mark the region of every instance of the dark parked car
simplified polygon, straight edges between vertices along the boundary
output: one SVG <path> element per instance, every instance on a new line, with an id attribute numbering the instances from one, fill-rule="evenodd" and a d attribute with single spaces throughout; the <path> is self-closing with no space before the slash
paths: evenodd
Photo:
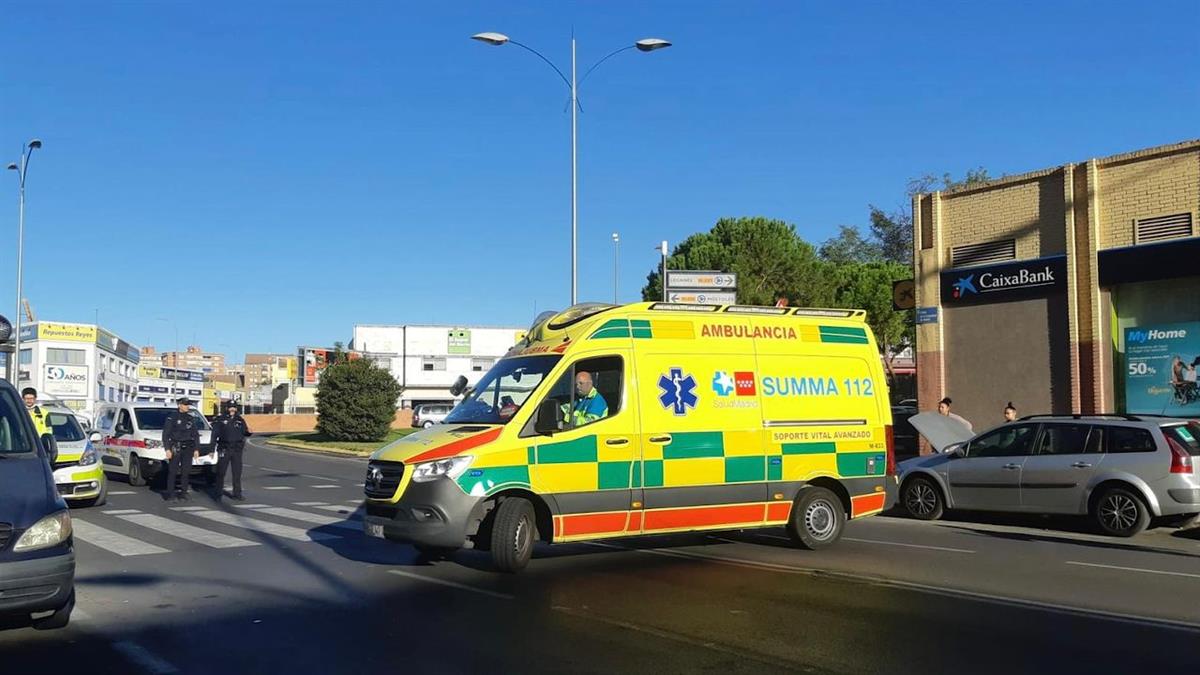
<path id="1" fill-rule="evenodd" d="M 61 628 L 67 626 L 75 601 L 74 584 L 75 562 L 71 520 L 67 505 L 57 490 L 51 468 L 57 456 L 57 444 L 51 434 L 39 438 L 15 388 L 7 381 L 0 381 L 0 617 L 30 620 L 36 629 Z"/>
<path id="2" fill-rule="evenodd" d="M 914 406 L 895 405 L 891 409 L 893 420 L 893 427 L 895 446 L 895 456 L 897 461 L 919 456 L 919 434 L 909 421 L 919 410 Z"/>

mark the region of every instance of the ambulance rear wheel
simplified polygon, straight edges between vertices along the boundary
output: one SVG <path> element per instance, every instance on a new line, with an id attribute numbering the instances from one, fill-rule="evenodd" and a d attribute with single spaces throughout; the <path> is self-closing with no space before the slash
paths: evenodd
<path id="1" fill-rule="evenodd" d="M 518 497 L 509 497 L 500 502 L 494 513 L 491 536 L 491 553 L 494 564 L 499 571 L 510 573 L 518 572 L 526 567 L 531 558 L 536 534 L 536 519 L 534 507 L 528 500 Z"/>
<path id="2" fill-rule="evenodd" d="M 846 519 L 844 507 L 839 497 L 831 491 L 823 487 L 809 486 L 802 489 L 796 498 L 787 530 L 790 537 L 800 547 L 810 550 L 818 550 L 826 548 L 837 542 L 841 535 Z"/>

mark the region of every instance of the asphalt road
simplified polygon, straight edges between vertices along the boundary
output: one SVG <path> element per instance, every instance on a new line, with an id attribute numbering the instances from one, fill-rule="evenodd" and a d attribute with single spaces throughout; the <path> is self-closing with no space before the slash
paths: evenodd
<path id="1" fill-rule="evenodd" d="M 1156 530 L 1129 541 L 1095 537 L 1074 521 L 969 517 L 933 524 L 883 516 L 849 524 L 840 546 L 818 554 L 792 549 L 779 530 L 666 537 L 544 548 L 523 575 L 491 573 L 486 555 L 467 551 L 446 560 L 425 560 L 408 547 L 365 538 L 356 521 L 365 461 L 311 455 L 264 447 L 258 438 L 248 451 L 245 504 L 216 503 L 200 493 L 184 506 L 114 481 L 107 506 L 76 511 L 78 606 L 70 628 L 46 633 L 18 627 L 0 631 L 1 672 L 172 673 L 652 672 L 968 672 L 1195 672 L 1200 663 L 1200 532 Z"/>

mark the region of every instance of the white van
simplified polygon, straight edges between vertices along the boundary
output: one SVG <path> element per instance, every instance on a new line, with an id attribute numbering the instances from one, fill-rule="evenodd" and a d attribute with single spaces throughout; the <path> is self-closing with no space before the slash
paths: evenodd
<path id="1" fill-rule="evenodd" d="M 97 445 L 104 471 L 127 476 L 130 485 L 142 486 L 166 469 L 165 451 L 162 441 L 162 431 L 167 417 L 176 410 L 176 406 L 151 403 L 125 402 L 98 406 L 94 430 L 101 435 Z M 211 446 L 211 424 L 194 408 L 189 412 L 197 418 L 200 428 L 200 457 L 192 462 L 192 474 L 204 474 L 210 484 L 215 484 L 217 457 Z"/>

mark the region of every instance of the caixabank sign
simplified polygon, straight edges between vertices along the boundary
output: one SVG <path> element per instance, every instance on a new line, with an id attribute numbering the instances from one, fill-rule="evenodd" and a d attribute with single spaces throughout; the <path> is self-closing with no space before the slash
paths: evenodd
<path id="1" fill-rule="evenodd" d="M 1067 290 L 1067 271 L 1066 256 L 1055 256 L 1037 259 L 1001 264 L 956 268 L 941 272 L 941 299 L 943 305 L 955 305 L 989 303 L 1041 297 Z"/>

